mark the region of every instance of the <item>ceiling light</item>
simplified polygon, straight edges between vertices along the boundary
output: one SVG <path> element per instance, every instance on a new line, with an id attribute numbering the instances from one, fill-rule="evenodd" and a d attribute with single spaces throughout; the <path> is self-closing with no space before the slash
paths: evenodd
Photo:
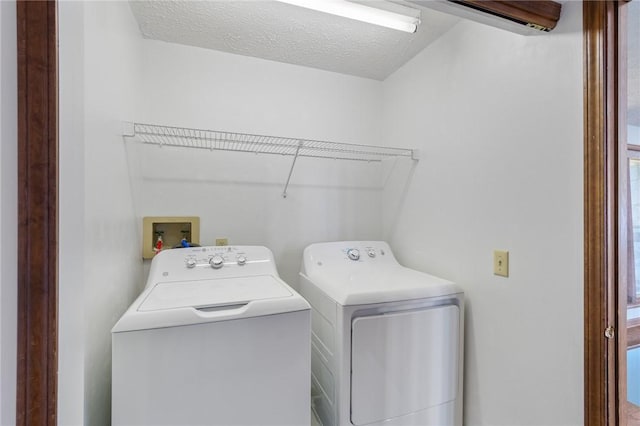
<path id="1" fill-rule="evenodd" d="M 415 12 L 415 16 L 410 16 L 403 14 L 376 8 L 365 5 L 344 0 L 279 0 L 281 2 L 343 17 L 402 31 L 411 33 L 415 33 L 420 22 L 419 10 L 407 8 L 402 8 L 410 12 Z"/>

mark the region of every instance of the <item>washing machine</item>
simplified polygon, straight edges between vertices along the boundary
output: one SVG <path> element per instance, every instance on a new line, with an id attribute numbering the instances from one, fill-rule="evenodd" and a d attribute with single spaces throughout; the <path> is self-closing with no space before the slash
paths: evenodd
<path id="1" fill-rule="evenodd" d="M 387 243 L 379 241 L 350 241 L 312 244 L 304 250 L 298 290 L 312 305 L 312 405 L 315 413 L 324 426 L 370 425 L 401 426 L 441 426 L 462 424 L 463 353 L 463 326 L 464 296 L 459 287 L 451 282 L 399 265 Z"/>
<path id="2" fill-rule="evenodd" d="M 112 425 L 260 425 L 310 425 L 310 306 L 300 295 L 279 278 L 271 251 L 263 246 L 226 246 L 222 247 L 197 247 L 162 251 L 153 259 L 145 289 L 112 329 Z"/>

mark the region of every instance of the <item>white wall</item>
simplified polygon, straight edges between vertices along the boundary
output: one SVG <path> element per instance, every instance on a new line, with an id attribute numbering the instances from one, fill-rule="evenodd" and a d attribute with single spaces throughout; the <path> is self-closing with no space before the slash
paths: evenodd
<path id="1" fill-rule="evenodd" d="M 58 2 L 59 20 L 59 166 L 59 253 L 59 332 L 58 419 L 60 425 L 83 425 L 84 414 L 85 344 L 84 334 L 85 320 L 85 269 L 84 242 L 85 228 L 84 181 L 85 177 L 84 118 L 84 38 L 80 35 L 84 34 L 84 6 L 82 2 L 65 2 Z"/>
<path id="2" fill-rule="evenodd" d="M 385 140 L 390 143 L 423 149 L 422 161 L 409 176 L 409 185 L 396 184 L 392 178 L 386 192 L 384 232 L 402 263 L 455 281 L 463 287 L 467 298 L 465 380 L 465 425 L 577 425 L 583 423 L 582 194 L 582 60 L 581 3 L 564 2 L 561 23 L 551 34 L 532 37 L 520 36 L 471 22 L 461 22 L 384 82 Z M 492 250 L 503 249 L 510 251 L 510 277 L 504 278 L 492 275 Z"/>
<path id="3" fill-rule="evenodd" d="M 15 423 L 16 385 L 17 297 L 17 257 L 15 248 L 17 244 L 17 95 L 17 52 L 16 29 L 16 8 L 15 1 L 1 1 L 0 6 L 0 141 L 0 207 L 0 300 L 0 378 L 0 424 L 9 426 Z"/>
<path id="4" fill-rule="evenodd" d="M 382 183 L 380 165 L 301 158 L 296 165 L 288 198 L 282 199 L 281 193 L 293 158 L 289 157 L 136 146 L 128 144 L 133 163 L 136 209 L 139 216 L 194 215 L 201 217 L 201 244 L 213 244 L 216 237 L 228 237 L 230 244 L 264 244 L 274 251 L 281 276 L 295 286 L 303 248 L 313 241 L 352 239 L 374 239 L 380 237 Z M 144 39 L 142 51 L 145 78 L 140 93 L 139 121 L 188 127 L 367 144 L 381 144 L 382 83 L 377 81 L 258 59 Z"/>
<path id="5" fill-rule="evenodd" d="M 59 403 L 59 425 L 110 425 L 111 328 L 139 291 L 142 280 L 142 266 L 139 258 L 138 227 L 134 212 L 128 176 L 126 153 L 122 141 L 122 121 L 133 117 L 139 88 L 139 45 L 141 37 L 127 2 L 62 2 L 59 9 L 60 28 L 60 78 L 61 130 L 60 153 L 61 184 L 60 205 L 60 325 L 61 333 Z"/>

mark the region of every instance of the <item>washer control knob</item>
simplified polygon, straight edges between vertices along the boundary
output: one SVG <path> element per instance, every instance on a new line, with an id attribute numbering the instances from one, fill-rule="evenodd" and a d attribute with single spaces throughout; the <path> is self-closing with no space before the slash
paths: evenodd
<path id="1" fill-rule="evenodd" d="M 240 255 L 237 258 L 237 264 L 241 266 L 246 264 L 247 260 L 246 256 Z"/>
<path id="2" fill-rule="evenodd" d="M 188 258 L 186 261 L 186 264 L 187 268 L 194 268 L 196 265 L 197 264 L 196 259 L 192 258 Z"/>
<path id="3" fill-rule="evenodd" d="M 367 252 L 368 256 L 372 258 L 375 258 L 376 254 L 375 250 L 373 249 L 368 249 Z"/>
<path id="4" fill-rule="evenodd" d="M 217 269 L 223 268 L 222 267 L 224 263 L 224 259 L 220 256 L 216 255 L 211 258 L 209 262 L 212 268 Z"/>
<path id="5" fill-rule="evenodd" d="M 347 252 L 348 258 L 355 261 L 359 260 L 360 256 L 360 253 L 358 249 L 349 249 Z"/>

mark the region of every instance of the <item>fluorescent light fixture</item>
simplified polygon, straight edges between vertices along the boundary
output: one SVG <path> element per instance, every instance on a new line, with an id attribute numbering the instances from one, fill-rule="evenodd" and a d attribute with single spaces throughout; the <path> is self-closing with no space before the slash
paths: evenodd
<path id="1" fill-rule="evenodd" d="M 279 0 L 281 2 L 314 10 L 364 22 L 410 33 L 415 33 L 420 22 L 419 10 L 403 8 L 415 12 L 415 16 L 408 16 L 404 14 L 389 11 L 368 6 L 363 4 L 350 2 L 345 0 Z"/>

